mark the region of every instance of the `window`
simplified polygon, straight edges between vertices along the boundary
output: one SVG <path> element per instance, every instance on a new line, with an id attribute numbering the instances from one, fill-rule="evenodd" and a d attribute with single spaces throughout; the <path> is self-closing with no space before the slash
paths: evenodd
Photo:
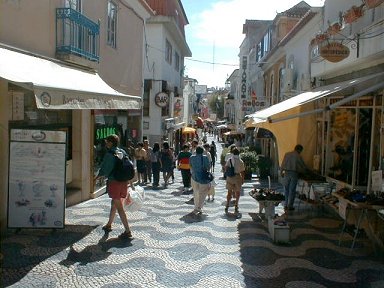
<path id="1" fill-rule="evenodd" d="M 170 64 L 172 64 L 172 46 L 168 40 L 166 38 L 166 49 L 165 53 L 166 51 L 165 60 Z"/>
<path id="2" fill-rule="evenodd" d="M 178 71 L 180 70 L 180 58 L 179 54 L 175 51 L 175 70 Z"/>
<path id="3" fill-rule="evenodd" d="M 278 78 L 279 84 L 277 94 L 279 99 L 278 100 L 277 102 L 280 102 L 284 100 L 283 97 L 282 93 L 285 92 L 284 89 L 285 88 L 284 85 L 286 84 L 285 81 L 286 73 L 285 75 L 286 70 L 285 69 L 281 67 L 279 70 L 279 80 Z"/>
<path id="4" fill-rule="evenodd" d="M 264 56 L 270 51 L 271 39 L 270 31 L 269 29 L 265 35 L 264 34 L 263 45 L 263 56 Z"/>
<path id="5" fill-rule="evenodd" d="M 117 20 L 117 6 L 114 2 L 110 1 L 108 2 L 107 21 L 107 44 L 112 47 L 116 49 Z"/>
<path id="6" fill-rule="evenodd" d="M 81 0 L 65 0 L 65 4 L 64 4 L 66 8 L 70 8 L 76 11 L 81 13 L 82 6 L 81 4 Z"/>

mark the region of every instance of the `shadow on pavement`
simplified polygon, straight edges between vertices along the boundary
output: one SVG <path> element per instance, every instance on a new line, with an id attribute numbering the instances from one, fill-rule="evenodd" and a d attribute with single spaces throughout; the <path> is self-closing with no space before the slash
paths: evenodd
<path id="1" fill-rule="evenodd" d="M 114 247 L 117 248 L 124 248 L 132 246 L 131 240 L 120 240 L 119 238 L 115 238 L 107 239 L 109 234 L 105 234 L 99 241 L 97 244 L 87 246 L 82 251 L 76 251 L 72 245 L 70 246 L 70 250 L 68 254 L 66 259 L 58 263 L 67 267 L 79 262 L 80 265 L 85 265 L 92 262 L 96 262 L 104 260 L 113 253 L 108 251 L 109 249 Z"/>
<path id="2" fill-rule="evenodd" d="M 1 239 L 1 252 L 3 256 L 1 260 L 1 281 L 2 287 L 6 287 L 17 282 L 32 270 L 34 267 L 48 258 L 64 250 L 86 236 L 94 230 L 98 226 L 82 225 L 66 225 L 64 229 L 57 230 L 45 229 L 22 230 L 17 234 L 11 234 L 7 235 Z"/>

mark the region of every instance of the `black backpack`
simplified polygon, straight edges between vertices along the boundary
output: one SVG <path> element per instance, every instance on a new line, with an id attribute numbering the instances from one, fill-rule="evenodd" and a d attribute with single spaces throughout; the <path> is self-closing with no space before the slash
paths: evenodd
<path id="1" fill-rule="evenodd" d="M 123 150 L 119 149 L 117 149 L 115 153 L 112 155 L 114 155 L 115 165 L 113 170 L 112 173 L 113 176 L 116 181 L 128 181 L 134 178 L 135 174 L 135 171 L 134 166 L 128 155 Z M 123 156 L 121 160 L 116 153 L 118 152 L 123 152 Z"/>

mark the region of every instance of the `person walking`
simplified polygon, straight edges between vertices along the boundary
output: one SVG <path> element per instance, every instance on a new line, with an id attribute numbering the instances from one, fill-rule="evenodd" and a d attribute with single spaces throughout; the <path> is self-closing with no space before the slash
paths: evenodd
<path id="1" fill-rule="evenodd" d="M 226 175 L 225 172 L 226 168 L 225 166 L 229 159 L 232 158 L 233 154 L 233 150 L 236 146 L 233 144 L 229 146 L 229 150 L 224 157 L 224 160 L 222 157 L 221 161 L 223 176 L 224 179 L 226 179 Z"/>
<path id="2" fill-rule="evenodd" d="M 192 154 L 189 150 L 189 145 L 185 144 L 184 144 L 182 148 L 182 151 L 178 154 L 177 159 L 177 166 L 181 173 L 183 185 L 183 193 L 187 192 L 190 189 L 191 185 L 191 179 L 190 162 L 190 158 Z"/>
<path id="3" fill-rule="evenodd" d="M 173 156 L 169 146 L 169 143 L 165 141 L 166 142 L 163 142 L 161 153 L 161 169 L 163 173 L 164 187 L 166 188 L 168 184 L 169 178 L 171 177 L 173 162 Z"/>
<path id="4" fill-rule="evenodd" d="M 212 164 L 212 159 L 211 154 L 209 150 L 210 150 L 210 145 L 209 143 L 205 143 L 203 146 L 204 150 L 203 155 L 207 156 L 209 160 L 210 166 L 209 172 L 211 170 Z M 214 200 L 215 190 L 215 189 L 214 185 L 211 185 L 207 195 L 208 195 L 208 200 L 206 201 L 211 201 L 211 197 L 212 197 L 212 201 Z"/>
<path id="5" fill-rule="evenodd" d="M 152 147 L 149 146 L 149 142 L 146 138 L 143 142 L 143 147 L 146 152 L 145 165 L 146 168 L 144 172 L 144 182 L 145 184 L 152 181 L 152 164 L 151 159 Z"/>
<path id="6" fill-rule="evenodd" d="M 175 152 L 174 148 L 172 147 L 168 148 L 170 149 L 172 157 L 172 168 L 170 177 L 172 180 L 172 184 L 173 184 L 175 180 L 174 171 L 176 167 L 177 158 Z"/>
<path id="7" fill-rule="evenodd" d="M 207 195 L 211 185 L 209 180 L 204 178 L 205 172 L 209 171 L 210 165 L 209 161 L 207 156 L 203 155 L 204 149 L 200 146 L 196 146 L 196 153 L 190 157 L 190 162 L 192 179 L 191 182 L 193 190 L 194 200 L 194 206 L 193 215 L 198 216 L 202 214 L 202 208 L 204 204 L 205 199 Z"/>
<path id="8" fill-rule="evenodd" d="M 94 179 L 94 181 L 101 177 L 107 177 L 107 185 L 106 189 L 108 194 L 111 199 L 111 204 L 108 223 L 101 228 L 107 233 L 112 232 L 112 225 L 117 211 L 124 227 L 125 231 L 117 237 L 121 239 L 127 239 L 132 238 L 132 236 L 125 211 L 124 212 L 123 201 L 127 196 L 128 185 L 128 181 L 116 181 L 113 176 L 113 172 L 115 165 L 115 157 L 123 157 L 127 153 L 122 149 L 118 148 L 119 138 L 117 135 L 113 134 L 106 138 L 106 147 L 108 152 L 105 154 L 102 162 L 101 167 L 97 175 Z"/>
<path id="9" fill-rule="evenodd" d="M 235 198 L 235 214 L 239 213 L 238 205 L 239 203 L 241 188 L 244 182 L 244 177 L 245 167 L 244 162 L 240 159 L 239 155 L 239 151 L 237 147 L 231 148 L 232 155 L 227 161 L 225 165 L 225 169 L 229 169 L 229 167 L 234 167 L 234 176 L 226 176 L 227 199 L 225 209 L 225 213 L 228 213 L 229 204 L 234 194 Z"/>
<path id="10" fill-rule="evenodd" d="M 160 146 L 158 142 L 155 142 L 154 144 L 150 155 L 152 175 L 153 183 L 152 182 L 153 187 L 158 187 L 159 185 L 160 173 L 161 167 L 161 163 Z"/>
<path id="11" fill-rule="evenodd" d="M 214 172 L 215 164 L 217 157 L 217 152 L 216 145 L 214 141 L 213 140 L 210 146 L 209 151 L 210 152 L 212 161 L 211 166 L 211 172 Z"/>
<path id="12" fill-rule="evenodd" d="M 194 154 L 195 154 L 196 149 L 199 144 L 198 140 L 197 139 L 193 139 L 191 143 L 191 153 Z"/>
<path id="13" fill-rule="evenodd" d="M 291 211 L 295 209 L 293 206 L 296 195 L 296 188 L 298 180 L 298 175 L 308 170 L 300 154 L 303 150 L 303 146 L 301 144 L 297 144 L 294 149 L 294 150 L 285 154 L 281 165 L 281 171 L 282 183 L 284 187 L 285 199 L 285 204 L 284 208 Z"/>
<path id="14" fill-rule="evenodd" d="M 137 148 L 135 150 L 135 155 L 137 171 L 138 176 L 138 180 L 139 184 L 144 184 L 144 174 L 146 170 L 146 161 L 147 153 L 142 142 L 140 142 L 137 144 Z"/>

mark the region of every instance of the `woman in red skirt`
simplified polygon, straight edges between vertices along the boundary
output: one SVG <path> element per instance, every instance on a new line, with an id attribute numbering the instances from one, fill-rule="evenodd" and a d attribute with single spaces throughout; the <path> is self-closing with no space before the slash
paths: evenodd
<path id="1" fill-rule="evenodd" d="M 112 232 L 112 225 L 117 211 L 124 226 L 125 230 L 123 233 L 118 236 L 121 239 L 126 239 L 133 238 L 128 224 L 128 220 L 123 206 L 123 201 L 127 195 L 128 185 L 128 181 L 116 181 L 113 176 L 113 171 L 115 164 L 115 155 L 123 157 L 126 152 L 123 150 L 117 147 L 119 142 L 119 138 L 116 134 L 112 134 L 106 138 L 106 144 L 107 152 L 104 157 L 98 175 L 94 178 L 96 179 L 102 176 L 107 177 L 107 190 L 108 194 L 111 199 L 111 206 L 109 218 L 108 222 L 102 229 L 107 233 Z"/>

